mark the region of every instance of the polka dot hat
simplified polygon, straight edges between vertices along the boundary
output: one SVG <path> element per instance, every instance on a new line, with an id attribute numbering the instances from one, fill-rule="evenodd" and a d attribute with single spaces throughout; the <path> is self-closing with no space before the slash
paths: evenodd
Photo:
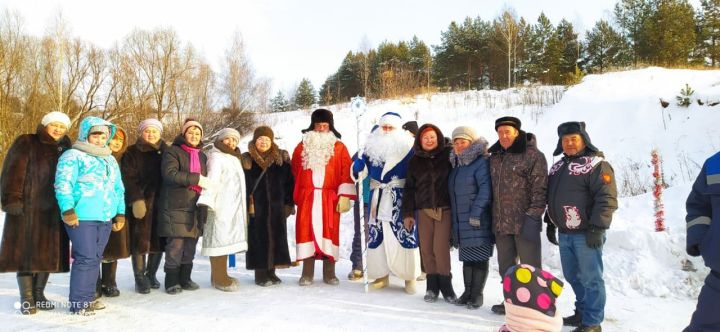
<path id="1" fill-rule="evenodd" d="M 533 309 L 551 317 L 555 316 L 556 308 L 556 298 L 561 294 L 563 286 L 563 282 L 546 271 L 527 264 L 521 264 L 512 267 L 507 271 L 503 279 L 503 288 L 505 301 L 512 304 Z"/>

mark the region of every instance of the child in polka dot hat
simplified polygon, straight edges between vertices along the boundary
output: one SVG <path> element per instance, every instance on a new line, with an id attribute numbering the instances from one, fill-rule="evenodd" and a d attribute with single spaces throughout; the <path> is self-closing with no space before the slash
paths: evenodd
<path id="1" fill-rule="evenodd" d="M 562 293 L 563 282 L 546 271 L 527 264 L 521 264 L 512 267 L 507 271 L 503 279 L 504 303 L 506 314 L 506 323 L 500 328 L 499 332 L 540 331 L 561 331 L 563 323 L 561 315 L 556 309 L 556 298 Z"/>

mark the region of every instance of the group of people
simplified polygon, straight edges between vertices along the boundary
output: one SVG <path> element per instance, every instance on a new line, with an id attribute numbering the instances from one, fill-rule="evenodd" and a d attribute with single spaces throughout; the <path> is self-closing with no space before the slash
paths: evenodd
<path id="1" fill-rule="evenodd" d="M 213 134 L 210 146 L 203 147 L 204 128 L 197 120 L 187 119 L 171 145 L 162 140 L 163 124 L 156 119 L 147 119 L 138 124 L 136 143 L 127 147 L 127 132 L 102 118 L 88 117 L 82 120 L 75 144 L 65 135 L 72 124 L 66 114 L 53 111 L 44 116 L 35 134 L 20 135 L 13 143 L 4 162 L 0 182 L 2 209 L 7 213 L 0 252 L 0 272 L 16 272 L 23 314 L 52 309 L 54 304 L 43 295 L 49 273 L 70 271 L 69 242 L 73 244 L 69 302 L 72 313 L 89 314 L 104 307 L 98 296 L 119 296 L 115 278 L 118 259 L 131 257 L 137 293 L 146 294 L 161 285 L 155 276 L 164 253 L 165 290 L 169 295 L 199 288 L 191 277 L 198 238 L 203 237 L 201 254 L 210 258 L 212 286 L 223 291 L 237 291 L 238 281 L 227 274 L 227 255 L 245 251 L 247 268 L 254 271 L 256 285 L 269 286 L 282 282 L 274 271 L 291 265 L 287 237 L 286 218 L 296 214 L 296 262 L 302 262 L 301 286 L 313 284 L 315 260 L 323 260 L 322 281 L 333 286 L 339 282 L 334 269 L 339 256 L 339 216 L 351 209 L 361 183 L 354 183 L 361 177 L 367 177 L 365 206 L 356 205 L 356 233 L 360 232 L 359 209 L 365 209 L 367 274 L 376 290 L 388 286 L 391 273 L 405 282 L 405 292 L 415 294 L 415 282 L 423 271 L 426 275 L 425 302 L 436 302 L 441 293 L 444 301 L 474 309 L 483 305 L 483 292 L 495 246 L 505 301 L 490 308 L 494 313 L 507 315 L 504 330 L 559 330 L 563 324 L 578 327 L 573 331 L 601 331 L 605 302 L 602 249 L 618 201 L 614 172 L 600 150 L 592 144 L 584 122 L 567 122 L 558 126 L 558 143 L 553 155 L 562 157 L 549 168 L 533 134 L 521 130 L 521 121 L 513 116 L 496 119 L 497 142 L 491 145 L 470 126 L 456 127 L 449 138 L 434 124 L 408 126 L 394 111 L 382 115 L 361 149 L 352 159 L 334 124 L 332 112 L 320 108 L 312 113 L 311 122 L 291 156 L 275 144 L 273 130 L 265 125 L 256 128 L 244 154 L 238 146 L 242 136 L 230 127 Z M 688 201 L 688 254 L 703 254 L 712 270 L 701 295 L 708 307 L 717 308 L 717 257 L 707 239 L 715 199 L 708 200 L 718 182 L 715 156 L 702 168 L 708 182 L 698 180 Z M 564 283 L 542 268 L 540 241 L 544 214 L 547 240 L 559 248 L 564 278 L 576 293 L 574 314 L 563 319 L 554 305 Z M 458 298 L 453 289 L 449 248 L 458 247 L 465 289 Z M 363 276 L 363 265 L 357 262 L 361 245 L 356 234 L 350 280 Z M 695 313 L 693 321 L 714 319 Z"/>
<path id="2" fill-rule="evenodd" d="M 369 178 L 366 226 L 368 230 L 367 277 L 373 279 L 371 286 L 377 289 L 387 287 L 390 273 L 404 280 L 406 293 L 415 293 L 415 281 L 422 269 L 426 274 L 425 302 L 435 302 L 441 293 L 446 302 L 476 309 L 483 305 L 483 291 L 489 272 L 489 260 L 497 246 L 499 273 L 504 282 L 505 302 L 490 307 L 494 313 L 508 314 L 507 325 L 513 331 L 537 328 L 558 331 L 563 324 L 577 327 L 574 331 L 600 331 L 604 313 L 605 297 L 602 262 L 602 248 L 613 213 L 617 208 L 617 191 L 612 167 L 593 144 L 582 122 L 567 122 L 558 126 L 558 146 L 553 155 L 564 155 L 549 171 L 545 156 L 538 150 L 535 136 L 522 130 L 520 120 L 514 117 L 501 117 L 494 122 L 498 140 L 492 146 L 470 126 L 458 126 L 447 139 L 435 124 L 424 124 L 414 132 L 405 130 L 400 114 L 389 112 L 381 116 L 354 163 L 353 175 L 366 174 Z M 544 214 L 547 225 L 546 232 L 549 242 L 559 245 L 564 275 L 576 294 L 575 313 L 563 319 L 553 305 L 562 288 L 562 282 L 542 269 L 540 236 Z M 450 256 L 450 247 L 459 248 L 458 256 L 463 265 L 464 291 L 458 298 L 453 290 Z M 538 279 L 546 280 L 522 297 L 510 289 Z M 362 277 L 362 266 L 354 262 L 349 279 Z"/>
<path id="3" fill-rule="evenodd" d="M 227 274 L 227 259 L 230 254 L 246 251 L 248 268 L 255 270 L 256 284 L 264 286 L 280 283 L 274 268 L 289 266 L 291 262 L 287 244 L 286 217 L 294 212 L 292 195 L 294 184 L 289 155 L 274 143 L 272 130 L 265 126 L 257 127 L 247 152 L 241 153 L 238 147 L 241 137 L 237 130 L 228 127 L 214 134 L 212 144 L 203 148 L 203 127 L 197 120 L 185 120 L 179 135 L 169 145 L 162 139 L 163 125 L 158 119 L 146 119 L 138 125 L 136 143 L 127 147 L 128 135 L 123 129 L 98 117 L 86 117 L 80 123 L 77 140 L 73 144 L 66 134 L 72 125 L 69 116 L 60 112 L 50 112 L 43 117 L 35 133 L 19 136 L 13 143 L 4 162 L 0 182 L 2 209 L 7 213 L 0 250 L 0 272 L 16 272 L 23 315 L 54 309 L 55 304 L 43 295 L 50 272 L 70 272 L 69 310 L 74 314 L 89 315 L 106 306 L 96 299 L 101 296 L 114 297 L 120 294 L 115 279 L 117 260 L 131 257 L 136 293 L 147 294 L 161 286 L 155 275 L 164 254 L 165 290 L 169 295 L 200 288 L 191 278 L 198 237 L 203 237 L 201 254 L 210 257 L 212 286 L 223 291 L 236 291 L 239 283 Z"/>

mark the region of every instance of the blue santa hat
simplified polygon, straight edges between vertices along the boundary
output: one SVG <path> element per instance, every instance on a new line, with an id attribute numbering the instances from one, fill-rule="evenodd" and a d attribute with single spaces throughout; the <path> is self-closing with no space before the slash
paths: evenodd
<path id="1" fill-rule="evenodd" d="M 379 123 L 380 126 L 391 126 L 397 129 L 398 129 L 402 128 L 403 122 L 402 123 L 402 118 L 398 113 L 392 112 L 387 112 L 381 116 Z"/>

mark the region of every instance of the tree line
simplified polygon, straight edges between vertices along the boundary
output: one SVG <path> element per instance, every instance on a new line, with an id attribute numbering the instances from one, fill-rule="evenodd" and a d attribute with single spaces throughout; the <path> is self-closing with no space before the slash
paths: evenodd
<path id="1" fill-rule="evenodd" d="M 517 16 L 510 8 L 492 20 L 467 17 L 463 22 L 451 22 L 446 30 L 442 31 L 440 44 L 430 47 L 416 37 L 409 41 L 383 42 L 376 48 L 348 52 L 335 73 L 329 75 L 316 94 L 309 81 L 305 80 L 288 100 L 281 92 L 273 98 L 270 108 L 276 111 L 308 106 L 313 103 L 330 104 L 345 102 L 357 95 L 372 99 L 393 97 L 422 92 L 479 89 L 498 89 L 531 83 L 561 85 L 577 83 L 585 74 L 650 65 L 677 67 L 697 66 L 714 68 L 720 65 L 720 0 L 702 0 L 699 8 L 695 8 L 686 0 L 620 0 L 615 4 L 611 21 L 600 20 L 582 35 L 566 18 L 554 25 L 543 12 L 532 22 Z"/>
<path id="2" fill-rule="evenodd" d="M 34 131 L 42 116 L 50 111 L 57 110 L 69 115 L 75 125 L 85 116 L 92 115 L 102 117 L 124 127 L 132 139 L 135 135 L 134 129 L 141 120 L 152 117 L 162 120 L 166 125 L 165 138 L 171 138 L 178 130 L 183 120 L 189 116 L 202 119 L 206 134 L 214 133 L 217 128 L 229 126 L 242 131 L 252 129 L 252 114 L 268 110 L 269 81 L 256 75 L 246 55 L 242 37 L 236 32 L 225 53 L 219 70 L 214 70 L 205 58 L 198 54 L 192 44 L 183 41 L 173 29 L 163 28 L 152 30 L 135 29 L 109 49 L 103 49 L 91 43 L 69 35 L 61 16 L 50 24 L 45 35 L 37 37 L 26 33 L 21 14 L 5 9 L 0 18 L 0 159 L 2 161 L 9 146 L 17 135 Z"/>

